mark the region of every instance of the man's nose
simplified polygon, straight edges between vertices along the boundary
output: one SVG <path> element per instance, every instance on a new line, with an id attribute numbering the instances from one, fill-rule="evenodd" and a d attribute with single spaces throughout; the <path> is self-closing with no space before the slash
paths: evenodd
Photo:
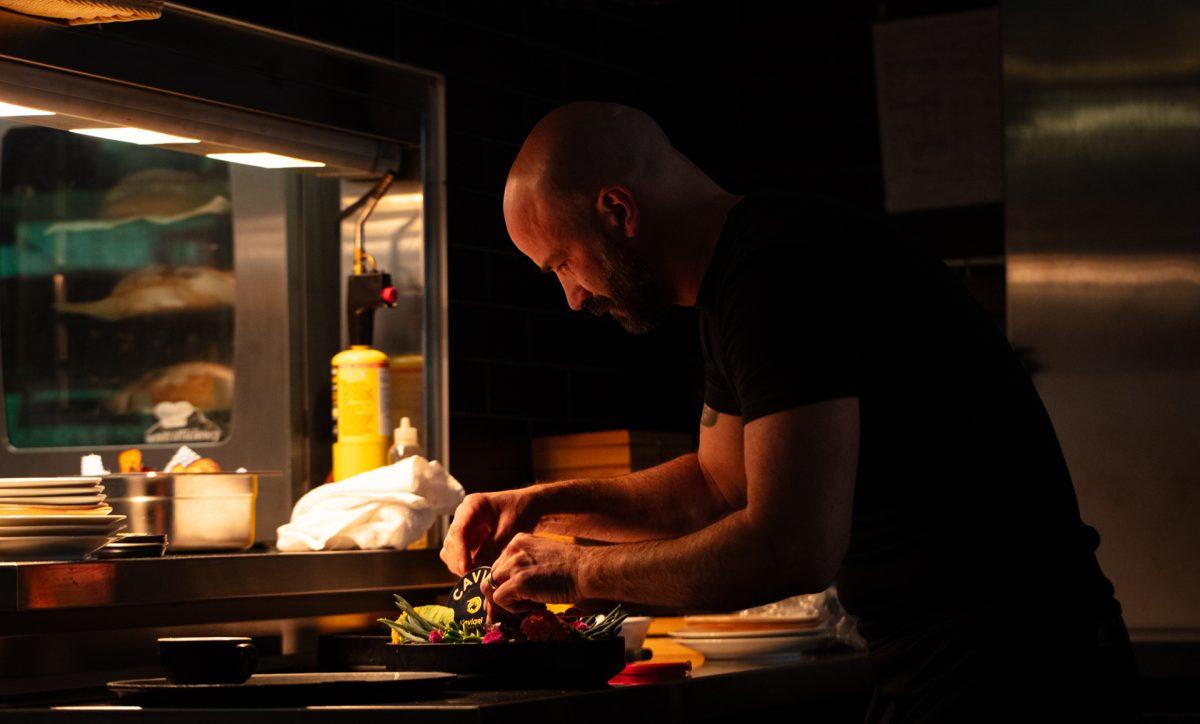
<path id="1" fill-rule="evenodd" d="M 563 288 L 568 306 L 574 311 L 582 311 L 584 308 L 584 303 L 593 295 L 584 288 L 562 274 L 559 274 L 559 281 Z"/>

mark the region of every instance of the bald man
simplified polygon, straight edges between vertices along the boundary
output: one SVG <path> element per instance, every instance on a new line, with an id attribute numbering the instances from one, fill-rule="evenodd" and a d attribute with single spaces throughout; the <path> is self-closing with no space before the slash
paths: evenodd
<path id="1" fill-rule="evenodd" d="M 512 166 L 503 200 L 508 231 L 519 250 L 546 273 L 557 275 L 571 309 L 609 315 L 634 334 L 652 329 L 673 305 L 699 307 L 707 380 L 697 453 L 624 477 L 565 481 L 467 497 L 455 516 L 441 555 L 455 573 L 492 563 L 491 603 L 516 612 L 540 603 L 598 599 L 690 610 L 734 610 L 836 585 L 843 603 L 857 618 L 879 680 L 869 717 L 872 721 L 971 721 L 1055 712 L 1092 717 L 1129 712 L 1127 695 L 1134 671 L 1119 607 L 1095 557 L 1098 535 L 1082 522 L 1067 468 L 1041 401 L 1002 335 L 946 269 L 887 236 L 877 222 L 831 202 L 795 195 L 731 195 L 674 148 L 654 120 L 632 107 L 580 102 L 556 109 L 534 127 Z M 555 533 L 612 542 L 611 546 L 578 546 L 530 534 Z"/>

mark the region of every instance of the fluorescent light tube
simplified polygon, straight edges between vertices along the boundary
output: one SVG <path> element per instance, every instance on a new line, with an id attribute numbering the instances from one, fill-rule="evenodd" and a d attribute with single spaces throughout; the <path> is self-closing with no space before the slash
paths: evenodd
<path id="1" fill-rule="evenodd" d="M 0 102 L 0 117 L 37 116 L 51 116 L 56 114 L 54 112 L 41 110 L 9 103 Z"/>
<path id="2" fill-rule="evenodd" d="M 212 159 L 273 169 L 311 167 L 324 167 L 326 163 L 295 158 L 266 152 L 231 152 L 229 153 L 210 153 L 205 155 Z"/>
<path id="3" fill-rule="evenodd" d="M 199 139 L 187 138 L 134 127 L 115 127 L 113 128 L 90 128 L 68 129 L 73 133 L 143 145 L 176 144 L 185 144 L 200 143 Z"/>

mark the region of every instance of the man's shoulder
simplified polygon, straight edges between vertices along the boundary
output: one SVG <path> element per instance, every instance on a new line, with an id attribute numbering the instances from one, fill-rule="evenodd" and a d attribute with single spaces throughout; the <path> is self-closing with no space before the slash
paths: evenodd
<path id="1" fill-rule="evenodd" d="M 714 308 L 740 288 L 768 284 L 791 288 L 798 284 L 823 286 L 851 268 L 856 260 L 868 255 L 868 248 L 878 243 L 884 232 L 882 226 L 872 222 L 870 214 L 832 198 L 809 194 L 774 192 L 761 192 L 746 196 L 731 213 L 714 259 L 715 266 L 710 293 Z"/>

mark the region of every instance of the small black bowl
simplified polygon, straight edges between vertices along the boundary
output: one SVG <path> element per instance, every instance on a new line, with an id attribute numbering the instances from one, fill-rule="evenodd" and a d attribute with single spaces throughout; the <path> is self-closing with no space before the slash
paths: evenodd
<path id="1" fill-rule="evenodd" d="M 180 638 L 158 638 L 158 650 L 161 664 L 168 680 L 176 684 L 197 684 L 240 683 L 246 681 L 255 671 L 258 661 L 258 653 L 249 637 L 184 637 Z"/>

